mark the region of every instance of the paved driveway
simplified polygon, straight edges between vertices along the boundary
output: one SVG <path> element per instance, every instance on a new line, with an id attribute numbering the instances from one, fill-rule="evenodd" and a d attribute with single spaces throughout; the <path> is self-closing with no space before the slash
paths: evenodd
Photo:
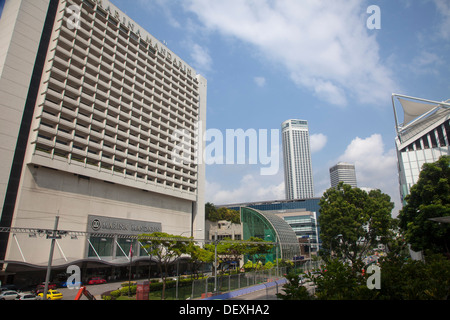
<path id="1" fill-rule="evenodd" d="M 116 290 L 120 288 L 121 288 L 121 283 L 125 282 L 126 281 L 121 281 L 119 282 L 113 282 L 104 284 L 96 285 L 86 285 L 87 290 L 98 299 L 100 299 L 100 295 L 105 292 L 107 291 Z M 63 295 L 63 300 L 74 300 L 78 292 L 78 290 L 76 289 L 60 288 L 58 289 Z M 84 296 L 80 299 L 82 300 L 86 300 L 88 299 Z"/>

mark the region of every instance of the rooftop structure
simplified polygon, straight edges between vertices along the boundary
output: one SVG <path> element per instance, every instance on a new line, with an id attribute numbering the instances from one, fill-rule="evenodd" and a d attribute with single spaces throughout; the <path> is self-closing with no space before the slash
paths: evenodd
<path id="1" fill-rule="evenodd" d="M 450 105 L 449 100 L 442 102 L 396 94 L 392 94 L 392 101 L 395 118 L 396 133 L 397 133 L 395 140 L 397 150 L 399 174 L 400 194 L 403 200 L 409 193 L 412 186 L 418 181 L 420 172 L 424 163 L 429 163 L 437 161 L 443 155 L 448 155 L 450 150 Z"/>

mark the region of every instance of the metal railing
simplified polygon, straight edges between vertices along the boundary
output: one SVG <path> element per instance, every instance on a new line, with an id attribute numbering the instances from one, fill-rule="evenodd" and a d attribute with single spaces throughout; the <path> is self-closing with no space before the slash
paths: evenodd
<path id="1" fill-rule="evenodd" d="M 273 281 L 283 278 L 287 268 L 279 268 L 278 273 L 275 268 L 273 269 L 234 274 L 219 275 L 215 281 L 214 276 L 210 276 L 202 279 L 194 280 L 188 285 L 179 285 L 177 281 L 176 287 L 166 290 L 165 295 L 165 300 L 175 300 L 200 299 L 213 296 L 217 294 L 224 293 Z"/>

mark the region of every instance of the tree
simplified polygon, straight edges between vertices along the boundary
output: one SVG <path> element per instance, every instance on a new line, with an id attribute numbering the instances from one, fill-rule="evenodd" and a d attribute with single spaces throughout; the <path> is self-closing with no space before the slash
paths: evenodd
<path id="1" fill-rule="evenodd" d="M 394 206 L 388 195 L 384 194 L 379 190 L 373 190 L 368 193 L 358 188 L 354 188 L 341 182 L 336 188 L 331 188 L 326 191 L 319 202 L 320 208 L 319 224 L 321 228 L 320 236 L 322 240 L 323 248 L 327 249 L 329 254 L 342 259 L 347 259 L 354 264 L 363 259 L 370 249 L 375 247 L 380 243 L 386 243 L 392 235 L 392 221 L 391 212 Z"/>
<path id="2" fill-rule="evenodd" d="M 224 207 L 218 208 L 215 207 L 214 204 L 208 202 L 208 203 L 205 204 L 205 218 L 210 221 L 215 222 L 219 221 L 220 220 L 224 220 L 229 221 L 236 224 L 240 224 L 240 214 L 238 211 L 229 209 Z"/>
<path id="3" fill-rule="evenodd" d="M 378 299 L 391 300 L 447 300 L 450 296 L 450 260 L 446 259 L 442 254 L 428 254 L 426 261 L 419 261 L 410 259 L 408 254 L 403 254 L 394 251 L 379 260 L 381 271 L 381 288 Z"/>
<path id="4" fill-rule="evenodd" d="M 450 216 L 450 156 L 444 156 L 434 163 L 425 163 L 422 168 L 418 182 L 412 187 L 409 195 L 405 197 L 406 204 L 401 211 L 399 215 L 399 226 L 404 231 L 407 242 L 411 244 L 412 249 L 416 251 L 427 250 L 437 253 L 445 253 L 450 259 L 450 224 L 442 224 L 429 220 L 433 218 Z"/>
<path id="5" fill-rule="evenodd" d="M 259 238 L 252 237 L 248 240 L 232 240 L 227 238 L 217 244 L 217 254 L 220 258 L 220 262 L 222 265 L 222 269 L 226 266 L 225 262 L 234 262 L 238 263 L 243 255 L 264 255 L 268 253 L 273 248 L 272 244 Z M 215 252 L 215 244 L 205 244 L 205 249 L 211 252 Z"/>
<path id="6" fill-rule="evenodd" d="M 358 268 L 355 268 L 344 262 L 337 259 L 331 259 L 323 268 L 319 273 L 314 275 L 310 273 L 306 277 L 316 285 L 316 297 L 320 300 L 367 300 L 374 299 L 378 294 L 376 290 L 372 291 L 367 288 L 367 277 L 362 274 L 362 265 L 358 262 Z"/>
<path id="7" fill-rule="evenodd" d="M 211 203 L 209 202 L 205 204 L 205 217 L 206 219 L 214 222 L 219 220 L 219 219 L 216 207 Z"/>
<path id="8" fill-rule="evenodd" d="M 149 254 L 156 258 L 157 262 L 163 282 L 162 293 L 162 300 L 165 300 L 165 295 L 166 281 L 168 273 L 168 266 L 171 264 L 183 254 L 188 252 L 188 247 L 192 239 L 184 237 L 173 235 L 161 232 L 155 232 L 151 234 L 143 234 L 139 235 L 139 241 L 145 243 L 148 239 L 152 243 L 144 246 L 148 250 Z"/>
<path id="9" fill-rule="evenodd" d="M 199 246 L 192 242 L 188 245 L 187 252 L 191 257 L 191 261 L 193 266 L 193 273 L 195 276 L 195 278 L 198 278 L 198 274 L 200 269 L 200 266 L 206 263 L 213 263 L 214 261 L 214 253 Z"/>
<path id="10" fill-rule="evenodd" d="M 255 237 L 250 237 L 246 246 L 245 250 L 245 254 L 257 260 L 260 259 L 264 258 L 265 261 L 265 256 L 273 249 L 274 245 L 271 243 L 265 240 Z"/>
<path id="11" fill-rule="evenodd" d="M 302 281 L 301 277 L 297 274 L 293 273 L 286 274 L 287 283 L 283 285 L 283 292 L 276 294 L 277 298 L 284 300 L 311 300 L 313 297 L 310 296 L 306 288 L 302 285 Z"/>

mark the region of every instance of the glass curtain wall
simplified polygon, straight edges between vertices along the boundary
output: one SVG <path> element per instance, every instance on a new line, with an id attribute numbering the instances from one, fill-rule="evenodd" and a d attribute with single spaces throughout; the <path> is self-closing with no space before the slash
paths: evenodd
<path id="1" fill-rule="evenodd" d="M 241 221 L 243 225 L 243 239 L 248 240 L 252 237 L 256 237 L 267 241 L 276 242 L 277 244 L 265 257 L 265 262 L 275 262 L 278 257 L 285 260 L 291 260 L 296 256 L 300 256 L 300 251 L 297 238 L 291 227 L 281 218 L 273 214 L 265 212 L 260 212 L 256 210 L 248 208 L 241 208 Z M 250 257 L 245 257 L 247 261 Z"/>

